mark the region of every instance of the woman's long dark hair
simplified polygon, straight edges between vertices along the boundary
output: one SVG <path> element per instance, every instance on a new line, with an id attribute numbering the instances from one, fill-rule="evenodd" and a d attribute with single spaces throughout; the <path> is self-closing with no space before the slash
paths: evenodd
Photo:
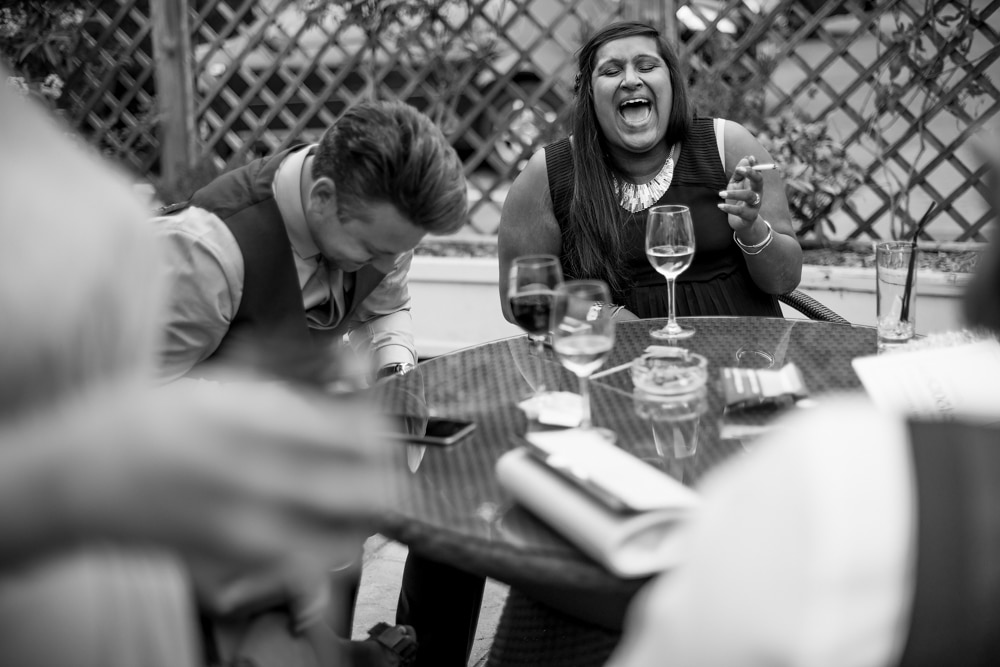
<path id="1" fill-rule="evenodd" d="M 606 140 L 599 126 L 594 106 L 592 75 L 598 50 L 606 43 L 628 37 L 649 37 L 654 39 L 670 74 L 673 93 L 673 99 L 666 137 L 667 144 L 671 145 L 686 138 L 690 123 L 685 81 L 676 54 L 654 26 L 639 22 L 620 22 L 605 27 L 592 36 L 579 52 L 575 104 L 572 123 L 572 152 L 574 167 L 574 188 L 570 208 L 570 220 L 564 230 L 563 243 L 568 264 L 564 268 L 568 276 L 579 278 L 597 278 L 607 281 L 614 295 L 621 295 L 627 287 L 624 272 L 624 224 L 633 215 L 620 207 L 613 183 L 613 173 Z"/>

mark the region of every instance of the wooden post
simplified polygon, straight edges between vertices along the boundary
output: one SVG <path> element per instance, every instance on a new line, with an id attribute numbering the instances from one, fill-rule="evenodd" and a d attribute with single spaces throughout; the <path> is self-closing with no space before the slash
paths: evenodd
<path id="1" fill-rule="evenodd" d="M 629 0 L 625 7 L 624 16 L 629 19 L 650 23 L 660 30 L 668 42 L 676 49 L 678 48 L 678 31 L 676 18 L 677 4 L 676 0 Z"/>
<path id="2" fill-rule="evenodd" d="M 675 51 L 679 52 L 680 48 L 679 29 L 676 16 L 677 8 L 677 4 L 676 0 L 662 0 L 659 5 L 663 13 L 662 21 L 663 19 L 662 27 L 664 36 L 669 44 L 673 47 Z"/>
<path id="3" fill-rule="evenodd" d="M 164 185 L 172 190 L 178 186 L 194 165 L 195 134 L 191 39 L 188 21 L 189 0 L 150 0 L 158 121 L 158 134 L 161 146 L 160 167 Z"/>

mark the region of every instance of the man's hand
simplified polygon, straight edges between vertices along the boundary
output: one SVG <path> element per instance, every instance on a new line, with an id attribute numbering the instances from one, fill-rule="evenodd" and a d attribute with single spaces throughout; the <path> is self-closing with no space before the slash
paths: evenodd
<path id="1" fill-rule="evenodd" d="M 357 559 L 372 520 L 391 496 L 397 479 L 389 470 L 387 447 L 376 434 L 386 429 L 372 408 L 362 401 L 344 402 L 298 391 L 277 383 L 247 382 L 216 383 L 191 380 L 154 390 L 143 389 L 101 397 L 78 409 L 76 431 L 84 446 L 68 447 L 67 505 L 75 512 L 81 534 L 133 542 L 153 542 L 175 550 L 195 564 L 196 581 L 215 583 L 199 591 L 220 613 L 284 598 L 300 609 L 324 607 L 329 571 Z"/>

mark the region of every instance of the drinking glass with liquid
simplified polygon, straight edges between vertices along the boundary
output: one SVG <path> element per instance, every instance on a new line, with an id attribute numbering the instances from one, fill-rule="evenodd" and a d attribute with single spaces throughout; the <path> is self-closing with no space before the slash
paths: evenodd
<path id="1" fill-rule="evenodd" d="M 647 258 L 654 269 L 666 278 L 668 285 L 668 322 L 664 327 L 650 331 L 651 337 L 663 339 L 674 339 L 687 338 L 694 334 L 694 329 L 682 327 L 677 323 L 675 313 L 675 279 L 692 265 L 695 249 L 695 239 L 692 219 L 688 207 L 677 205 L 664 205 L 651 208 L 647 219 L 645 245 Z"/>
<path id="2" fill-rule="evenodd" d="M 913 338 L 915 333 L 916 285 L 916 261 L 919 250 L 910 243 L 898 241 L 880 242 L 876 246 L 876 291 L 877 331 L 880 346 L 904 343 Z"/>
<path id="3" fill-rule="evenodd" d="M 510 268 L 508 279 L 508 297 L 513 318 L 531 342 L 536 359 L 541 359 L 544 353 L 544 341 L 550 330 L 552 305 L 555 298 L 555 289 L 564 282 L 559 259 L 552 255 L 530 255 L 516 258 Z M 543 394 L 546 389 L 541 370 L 531 373 L 536 396 Z"/>
<path id="4" fill-rule="evenodd" d="M 614 342 L 615 323 L 608 310 L 599 305 L 610 301 L 610 293 L 606 282 L 595 280 L 577 280 L 566 282 L 557 288 L 551 321 L 554 349 L 561 364 L 579 378 L 582 414 L 580 428 L 592 428 L 589 388 L 589 377 L 602 365 L 613 348 Z"/>

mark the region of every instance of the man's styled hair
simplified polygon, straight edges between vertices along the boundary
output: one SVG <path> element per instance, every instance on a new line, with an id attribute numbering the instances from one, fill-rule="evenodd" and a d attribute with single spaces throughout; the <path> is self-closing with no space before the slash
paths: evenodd
<path id="1" fill-rule="evenodd" d="M 613 292 L 620 295 L 625 288 L 621 262 L 625 256 L 622 233 L 626 219 L 632 215 L 620 208 L 611 176 L 617 165 L 608 164 L 607 140 L 600 127 L 595 109 L 592 78 L 599 49 L 607 43 L 630 37 L 648 37 L 654 40 L 659 54 L 666 64 L 671 80 L 673 99 L 665 138 L 668 146 L 685 139 L 691 123 L 685 79 L 681 71 L 677 55 L 655 27 L 645 23 L 626 21 L 612 24 L 596 32 L 581 48 L 577 55 L 578 72 L 575 85 L 576 99 L 572 117 L 572 151 L 574 167 L 574 190 L 570 208 L 570 225 L 566 235 L 568 264 L 567 273 L 575 277 L 599 278 L 607 281 Z"/>
<path id="2" fill-rule="evenodd" d="M 416 226 L 431 233 L 443 234 L 455 231 L 467 221 L 468 206 L 466 184 L 460 159 L 440 129 L 427 116 L 408 104 L 394 101 L 363 102 L 347 110 L 321 138 L 313 163 L 313 178 L 327 177 L 332 179 L 336 187 L 339 211 L 368 221 L 367 204 L 373 201 L 387 202 L 393 205 Z"/>

